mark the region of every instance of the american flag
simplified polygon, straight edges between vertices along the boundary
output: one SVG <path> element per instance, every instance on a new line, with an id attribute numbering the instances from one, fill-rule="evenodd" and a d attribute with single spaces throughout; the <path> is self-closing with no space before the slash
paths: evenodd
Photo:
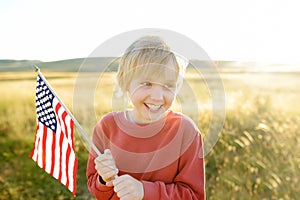
<path id="1" fill-rule="evenodd" d="M 49 86 L 40 74 L 37 76 L 36 95 L 36 103 L 37 125 L 34 146 L 30 156 L 37 164 L 40 167 L 63 184 L 71 191 L 74 196 L 76 195 L 76 175 L 78 162 L 75 154 L 74 145 L 74 122 L 56 95 L 52 91 Z"/>

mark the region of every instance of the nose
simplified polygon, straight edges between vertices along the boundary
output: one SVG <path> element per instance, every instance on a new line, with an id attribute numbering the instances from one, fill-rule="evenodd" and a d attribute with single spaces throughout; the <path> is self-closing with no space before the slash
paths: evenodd
<path id="1" fill-rule="evenodd" d="M 152 100 L 158 101 L 163 100 L 163 90 L 162 86 L 158 85 L 153 85 L 151 89 L 150 95 Z"/>

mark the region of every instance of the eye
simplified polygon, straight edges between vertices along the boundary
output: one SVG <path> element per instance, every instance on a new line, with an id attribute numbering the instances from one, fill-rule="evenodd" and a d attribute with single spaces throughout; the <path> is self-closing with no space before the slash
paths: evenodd
<path id="1" fill-rule="evenodd" d="M 142 82 L 141 85 L 144 86 L 152 86 L 152 83 L 150 82 Z"/>
<path id="2" fill-rule="evenodd" d="M 175 84 L 165 84 L 164 87 L 168 89 L 172 89 L 176 88 Z"/>

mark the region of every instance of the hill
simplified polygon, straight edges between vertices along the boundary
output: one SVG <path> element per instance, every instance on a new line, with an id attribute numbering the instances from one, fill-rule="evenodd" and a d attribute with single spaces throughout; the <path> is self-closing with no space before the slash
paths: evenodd
<path id="1" fill-rule="evenodd" d="M 32 71 L 33 69 L 31 65 L 34 64 L 38 66 L 42 71 L 68 72 L 73 72 L 82 71 L 86 72 L 101 71 L 113 71 L 117 69 L 118 65 L 118 59 L 111 57 L 100 57 L 98 58 L 79 58 L 73 59 L 63 60 L 48 62 L 44 62 L 37 60 L 0 60 L 0 72 L 7 72 L 28 71 Z"/>
<path id="2" fill-rule="evenodd" d="M 115 57 L 92 57 L 90 58 L 79 58 L 63 60 L 47 62 L 43 62 L 38 60 L 0 60 L 0 72 L 12 72 L 31 71 L 34 69 L 30 66 L 33 64 L 37 65 L 42 71 L 65 72 L 87 72 L 116 71 L 118 67 L 119 58 Z M 202 72 L 211 72 L 211 70 L 215 71 L 216 68 L 220 72 L 283 72 L 300 72 L 300 65 L 283 64 L 255 62 L 222 61 L 207 61 L 201 60 L 191 59 L 188 67 L 198 68 Z"/>

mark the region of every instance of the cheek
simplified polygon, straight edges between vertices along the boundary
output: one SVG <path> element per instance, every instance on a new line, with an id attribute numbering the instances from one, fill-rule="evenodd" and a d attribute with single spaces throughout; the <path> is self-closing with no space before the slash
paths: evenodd
<path id="1" fill-rule="evenodd" d="M 175 95 L 172 93 L 165 95 L 165 101 L 169 103 L 170 104 L 172 104 L 175 99 Z"/>
<path id="2" fill-rule="evenodd" d="M 134 91 L 136 92 L 130 93 L 129 92 L 129 97 L 132 103 L 138 103 L 142 101 L 145 97 L 144 92 Z"/>

